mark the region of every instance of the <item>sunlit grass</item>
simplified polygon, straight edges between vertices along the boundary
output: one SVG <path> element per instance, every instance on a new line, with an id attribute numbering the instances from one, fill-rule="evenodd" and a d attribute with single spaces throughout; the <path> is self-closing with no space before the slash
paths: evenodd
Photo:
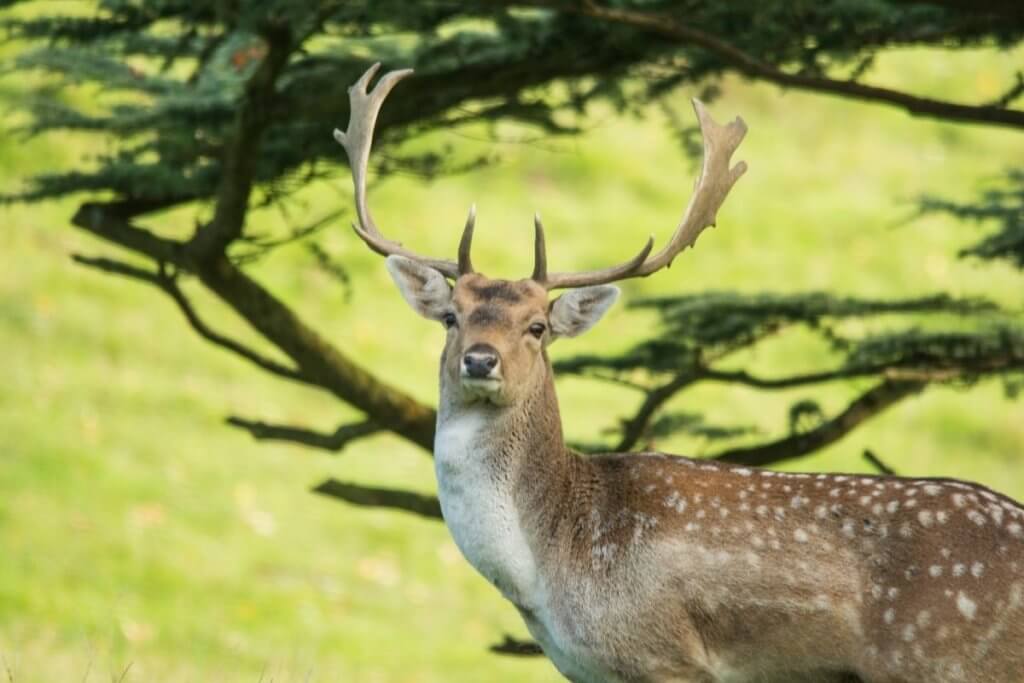
<path id="1" fill-rule="evenodd" d="M 0 209 L 0 346 L 6 350 L 0 392 L 0 651 L 16 682 L 115 678 L 130 664 L 125 680 L 481 681 L 558 680 L 546 662 L 492 656 L 485 649 L 505 632 L 526 636 L 513 609 L 463 563 L 442 526 L 383 511 L 355 510 L 306 492 L 325 476 L 431 491 L 434 485 L 430 459 L 393 436 L 373 437 L 335 457 L 283 445 L 259 445 L 221 423 L 228 413 L 327 429 L 356 415 L 327 395 L 274 380 L 195 338 L 169 300 L 143 287 L 72 266 L 69 252 L 109 253 L 110 249 L 68 227 L 74 203 Z M 647 295 L 720 289 L 789 292 L 823 289 L 847 295 L 905 297 L 937 291 L 989 296 L 1019 308 L 1024 277 L 1007 267 L 957 260 L 953 255 L 979 232 L 937 215 L 906 223 L 921 192 L 966 199 L 1024 156 L 1024 137 L 1008 131 L 912 119 L 899 111 L 729 81 L 711 111 L 721 120 L 741 112 L 751 131 L 739 154 L 751 166 L 711 231 L 666 274 L 624 285 L 626 302 Z M 662 243 L 674 227 L 690 189 L 693 170 L 656 109 L 643 122 L 594 111 L 590 131 L 579 139 L 498 145 L 499 165 L 429 184 L 394 179 L 373 190 L 377 220 L 395 237 L 430 254 L 452 254 L 468 203 L 478 202 L 476 264 L 490 274 L 517 278 L 530 271 L 531 214 L 540 211 L 548 228 L 551 267 L 561 270 L 605 265 L 635 251 L 650 232 Z M 354 283 L 350 301 L 299 247 L 274 254 L 253 271 L 355 359 L 424 401 L 433 401 L 441 331 L 407 311 L 381 265 L 341 223 L 325 240 L 325 248 L 344 262 Z M 864 471 L 860 452 L 868 446 L 904 474 L 966 476 L 1024 498 L 1024 414 L 993 382 L 967 391 L 935 390 L 907 401 L 799 467 Z M 949 58 L 920 50 L 883 60 L 879 81 L 971 101 L 993 97 L 988 83 L 1020 61 L 1022 53 Z M 675 400 L 672 409 L 706 412 L 713 421 L 755 424 L 766 436 L 784 430 L 789 403 L 811 395 L 835 411 L 863 385 L 767 396 L 744 389 L 705 385 Z M 559 384 L 568 436 L 583 440 L 636 405 L 637 396 L 572 378 Z M 95 148 L 76 138 L 0 142 L 5 187 L 32 172 L 76 162 Z M 621 349 L 650 331 L 651 318 L 619 307 L 587 337 L 553 346 L 554 356 Z M 800 335 L 767 346 L 748 359 L 759 372 L 776 374 L 819 359 Z M 349 180 L 310 187 L 302 222 L 332 211 Z M 247 340 L 253 335 L 221 308 L 190 286 L 208 317 Z M 464 132 L 437 134 L 467 156 L 490 148 Z M 677 452 L 704 453 L 707 444 L 681 438 L 662 445 Z M 671 103 L 689 121 L 684 92 Z M 190 216 L 163 217 L 187 232 Z M 280 218 L 268 211 L 256 217 L 266 225 Z"/>

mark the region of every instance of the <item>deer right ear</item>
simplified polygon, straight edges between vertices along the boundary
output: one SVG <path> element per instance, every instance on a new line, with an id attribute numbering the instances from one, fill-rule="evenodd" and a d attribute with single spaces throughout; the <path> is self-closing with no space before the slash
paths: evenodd
<path id="1" fill-rule="evenodd" d="M 416 312 L 429 319 L 438 320 L 450 309 L 452 290 L 444 276 L 436 270 L 417 261 L 402 256 L 392 255 L 386 258 L 385 263 L 387 269 L 405 299 Z"/>

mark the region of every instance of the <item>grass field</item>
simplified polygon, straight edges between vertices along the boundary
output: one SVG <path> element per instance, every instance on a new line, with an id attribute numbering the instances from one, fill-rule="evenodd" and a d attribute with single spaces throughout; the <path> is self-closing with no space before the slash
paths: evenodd
<path id="1" fill-rule="evenodd" d="M 390 436 L 370 438 L 335 457 L 283 445 L 260 445 L 222 423 L 228 413 L 329 429 L 354 415 L 324 394 L 277 382 L 196 338 L 167 299 L 143 287 L 72 266 L 68 254 L 109 250 L 68 226 L 74 201 L 0 208 L 0 495 L 0 676 L 16 681 L 264 681 L 450 682 L 559 680 L 545 660 L 498 657 L 485 650 L 505 633 L 526 636 L 517 616 L 462 560 L 442 526 L 386 511 L 359 511 L 307 492 L 326 476 L 432 492 L 433 471 L 426 455 Z M 861 296 L 908 296 L 938 291 L 989 296 L 1018 309 L 1024 302 L 1024 275 L 1008 267 L 957 260 L 954 253 L 979 235 L 978 228 L 936 216 L 905 222 L 921 192 L 966 199 L 1024 156 L 1020 133 L 918 120 L 894 110 L 729 81 L 712 110 L 720 120 L 742 112 L 751 131 L 739 154 L 751 165 L 711 232 L 667 274 L 625 285 L 625 301 L 644 295 L 719 289 L 794 291 L 820 289 Z M 548 229 L 550 263 L 558 270 L 604 265 L 636 250 L 648 233 L 666 240 L 687 197 L 694 169 L 674 145 L 660 110 L 640 122 L 596 111 L 583 138 L 499 143 L 500 163 L 478 172 L 429 184 L 394 179 L 373 190 L 374 213 L 394 236 L 425 252 L 452 254 L 468 204 L 478 202 L 476 265 L 491 275 L 517 277 L 529 272 L 532 212 L 539 209 Z M 936 389 L 906 402 L 799 467 L 814 470 L 866 470 L 859 453 L 869 446 L 904 474 L 962 476 L 1024 498 L 1024 404 L 1006 400 L 998 383 L 962 390 Z M 254 268 L 258 276 L 360 362 L 425 401 L 433 401 L 441 331 L 407 311 L 381 266 L 341 223 L 324 241 L 326 250 L 345 262 L 353 281 L 350 298 L 298 248 L 281 251 Z M 878 65 L 875 81 L 966 101 L 992 100 L 1024 59 L 1024 52 L 950 57 L 921 51 L 888 56 Z M 708 386 L 685 394 L 672 407 L 706 409 L 713 420 L 754 423 L 769 435 L 784 428 L 788 403 L 809 393 L 797 391 L 769 400 L 753 391 Z M 97 148 L 80 139 L 55 137 L 43 140 L 0 139 L 3 190 L 31 173 L 78 162 Z M 635 397 L 578 379 L 560 383 L 567 433 L 577 439 L 632 407 Z M 651 319 L 619 307 L 588 337 L 554 346 L 555 357 L 621 348 L 650 329 Z M 820 364 L 820 351 L 798 335 L 766 347 L 749 361 L 764 373 Z M 298 223 L 329 212 L 349 186 L 345 178 L 309 188 Z M 467 130 L 437 135 L 467 155 L 491 148 Z M 212 301 L 200 297 L 204 314 L 246 339 L 251 334 Z M 863 385 L 813 393 L 828 409 L 836 409 Z M 701 452 L 702 443 L 680 439 L 663 445 L 677 452 Z M 159 220 L 188 228 L 194 216 L 178 213 Z M 689 118 L 685 92 L 671 106 Z M 264 226 L 280 217 L 268 212 L 255 217 Z"/>

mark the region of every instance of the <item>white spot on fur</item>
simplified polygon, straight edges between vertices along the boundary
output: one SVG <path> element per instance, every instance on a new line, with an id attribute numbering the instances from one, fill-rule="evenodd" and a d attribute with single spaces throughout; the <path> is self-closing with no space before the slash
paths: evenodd
<path id="1" fill-rule="evenodd" d="M 961 590 L 957 595 L 956 602 L 957 608 L 966 619 L 973 620 L 975 616 L 977 607 L 976 603 L 972 600 Z"/>
<path id="2" fill-rule="evenodd" d="M 663 499 L 663 505 L 668 508 L 673 509 L 678 513 L 684 512 L 687 506 L 687 503 L 684 497 L 680 495 L 678 491 L 673 491 Z"/>

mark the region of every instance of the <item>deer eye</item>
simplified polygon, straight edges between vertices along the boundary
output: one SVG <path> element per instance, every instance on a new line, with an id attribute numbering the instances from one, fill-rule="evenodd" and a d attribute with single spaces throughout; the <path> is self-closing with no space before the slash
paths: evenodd
<path id="1" fill-rule="evenodd" d="M 530 334 L 539 339 L 543 336 L 546 330 L 546 326 L 542 323 L 532 323 L 528 329 Z"/>
<path id="2" fill-rule="evenodd" d="M 441 318 L 441 321 L 446 328 L 449 329 L 455 326 L 457 322 L 457 319 L 454 313 L 450 312 L 444 313 Z"/>

